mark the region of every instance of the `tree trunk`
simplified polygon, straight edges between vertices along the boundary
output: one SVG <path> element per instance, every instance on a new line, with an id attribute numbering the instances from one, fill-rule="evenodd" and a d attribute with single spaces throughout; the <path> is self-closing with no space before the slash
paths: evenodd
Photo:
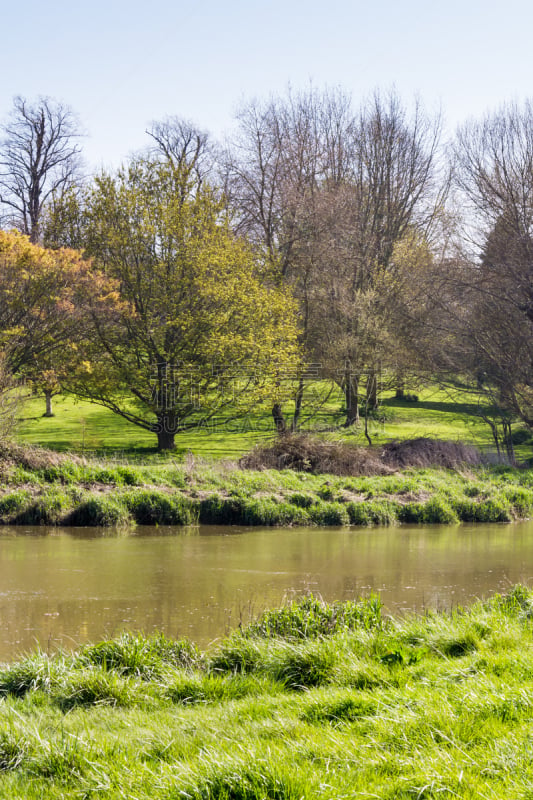
<path id="1" fill-rule="evenodd" d="M 344 425 L 345 428 L 359 423 L 359 402 L 358 379 L 351 375 L 347 374 L 343 385 L 343 389 L 345 398 L 346 412 L 346 419 Z"/>
<path id="2" fill-rule="evenodd" d="M 44 415 L 44 417 L 53 417 L 54 415 L 52 409 L 52 392 L 45 390 L 44 392 L 46 408 Z"/>
<path id="3" fill-rule="evenodd" d="M 295 400 L 295 409 L 293 417 L 291 424 L 291 432 L 295 433 L 298 429 L 302 408 L 304 391 L 304 382 L 302 378 L 300 378 L 299 384 Z"/>
<path id="4" fill-rule="evenodd" d="M 367 398 L 367 407 L 369 410 L 373 410 L 377 409 L 378 405 L 377 378 L 375 371 L 371 371 L 367 378 L 366 392 Z"/>
<path id="5" fill-rule="evenodd" d="M 283 435 L 287 433 L 287 426 L 285 418 L 282 409 L 281 404 L 275 403 L 272 409 L 272 414 L 274 421 L 275 427 L 278 434 Z"/>
<path id="6" fill-rule="evenodd" d="M 173 450 L 175 449 L 175 436 L 177 429 L 175 415 L 171 413 L 168 413 L 159 415 L 156 430 L 158 441 L 158 451 Z"/>

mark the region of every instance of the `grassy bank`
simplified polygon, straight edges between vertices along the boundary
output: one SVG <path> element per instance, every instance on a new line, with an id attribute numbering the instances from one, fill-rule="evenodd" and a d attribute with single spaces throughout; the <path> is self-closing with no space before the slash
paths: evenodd
<path id="1" fill-rule="evenodd" d="M 533 652 L 530 645 L 533 596 L 520 586 L 509 595 L 449 615 L 441 613 L 399 621 L 383 618 L 378 599 L 327 606 L 310 597 L 264 617 L 204 654 L 188 643 L 129 635 L 82 649 L 74 655 L 34 655 L 0 671 L 0 798 L 122 798 L 174 800 L 292 800 L 357 798 L 528 798 L 532 796 L 531 721 L 533 717 Z"/>
<path id="2" fill-rule="evenodd" d="M 533 471 L 481 466 L 453 470 L 440 468 L 389 470 L 385 475 L 361 476 L 317 475 L 295 470 L 245 470 L 230 462 L 204 462 L 189 458 L 182 463 L 174 462 L 144 466 L 63 457 L 44 451 L 18 449 L 3 453 L 0 463 L 0 524 L 95 526 L 153 524 L 176 525 L 209 524 L 330 526 L 357 525 L 362 526 L 413 523 L 503 522 L 530 517 L 533 512 Z"/>

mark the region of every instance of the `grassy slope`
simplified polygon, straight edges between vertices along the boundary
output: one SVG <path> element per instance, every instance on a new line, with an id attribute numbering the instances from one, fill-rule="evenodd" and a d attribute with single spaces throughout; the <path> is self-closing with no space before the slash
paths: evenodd
<path id="1" fill-rule="evenodd" d="M 43 399 L 31 399 L 25 406 L 19 436 L 19 441 L 63 451 L 96 451 L 100 455 L 121 455 L 146 459 L 154 454 L 155 436 L 125 421 L 104 408 L 67 397 L 55 398 L 55 417 L 47 419 L 42 416 L 44 408 Z M 478 419 L 474 400 L 428 388 L 419 393 L 419 402 L 412 404 L 396 400 L 385 393 L 383 400 L 384 421 L 372 422 L 371 431 L 375 443 L 420 436 L 469 441 L 482 446 L 492 446 L 489 428 Z M 179 434 L 177 438 L 178 455 L 190 451 L 199 456 L 210 458 L 236 458 L 255 444 L 272 436 L 272 421 L 268 409 L 261 409 L 254 416 L 241 420 L 219 422 L 219 427 L 209 431 L 197 430 Z M 366 443 L 363 430 L 342 434 L 361 443 Z M 336 406 L 331 404 L 326 422 L 333 423 L 339 416 L 334 414 Z M 531 454 L 531 447 L 518 453 L 525 458 Z"/>
<path id="2" fill-rule="evenodd" d="M 248 471 L 224 461 L 205 463 L 189 458 L 183 463 L 169 461 L 144 465 L 129 465 L 106 462 L 60 460 L 58 464 L 48 463 L 31 468 L 14 460 L 1 463 L 0 522 L 11 524 L 41 524 L 92 525 L 167 524 L 184 525 L 198 523 L 257 525 L 386 525 L 400 522 L 451 523 L 462 521 L 496 522 L 528 517 L 533 514 L 533 471 L 504 468 L 471 468 L 463 472 L 440 469 L 411 469 L 389 475 L 368 477 L 337 477 L 330 475 L 315 475 L 287 470 Z"/>
<path id="3" fill-rule="evenodd" d="M 77 656 L 33 656 L 0 672 L 0 691 L 7 698 L 0 706 L 0 797 L 51 800 L 55 798 L 134 798 L 138 800 L 291 800 L 369 798 L 408 800 L 415 798 L 531 798 L 533 789 L 532 730 L 533 708 L 533 651 L 531 647 L 532 596 L 520 588 L 510 595 L 453 615 L 435 614 L 399 622 L 380 618 L 378 604 L 359 616 L 344 607 L 322 610 L 312 603 L 278 615 L 272 613 L 249 635 L 237 635 L 203 656 L 163 641 L 131 638 L 86 648 Z"/>

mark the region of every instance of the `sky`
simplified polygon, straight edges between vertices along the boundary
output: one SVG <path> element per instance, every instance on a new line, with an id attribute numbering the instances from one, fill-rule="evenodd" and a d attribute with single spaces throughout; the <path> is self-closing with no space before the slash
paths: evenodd
<path id="1" fill-rule="evenodd" d="M 4 0 L 2 10 L 3 39 L 0 54 L 0 121 L 6 120 L 16 94 L 32 100 L 44 95 L 67 104 L 77 113 L 86 135 L 82 146 L 89 169 L 115 168 L 133 152 L 149 144 L 145 131 L 151 122 L 175 115 L 191 121 L 221 139 L 232 131 L 236 110 L 248 100 L 286 93 L 289 84 L 293 89 L 340 87 L 352 95 L 355 107 L 377 89 L 396 89 L 407 105 L 418 95 L 429 114 L 442 110 L 447 134 L 451 135 L 459 123 L 510 102 L 533 96 L 533 48 L 531 44 L 533 5 L 529 0 L 449 0 L 435 4 L 429 0 L 255 0 L 92 0 L 86 3 L 73 0 L 27 0 L 22 7 Z"/>

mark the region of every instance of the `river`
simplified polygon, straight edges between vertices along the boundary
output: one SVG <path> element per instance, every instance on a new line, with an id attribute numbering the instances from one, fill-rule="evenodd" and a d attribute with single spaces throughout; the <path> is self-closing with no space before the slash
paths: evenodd
<path id="1" fill-rule="evenodd" d="M 421 611 L 426 608 L 447 609 L 502 591 L 519 582 L 529 584 L 533 577 L 533 521 L 508 525 L 476 525 L 355 529 L 265 529 L 206 527 L 188 529 L 139 527 L 132 532 L 32 527 L 0 529 L 0 661 L 9 661 L 36 647 L 51 651 L 61 645 L 69 648 L 131 630 L 149 632 L 160 630 L 170 636 L 189 637 L 203 647 L 267 607 L 277 606 L 288 596 L 310 590 L 329 600 L 348 599 L 378 591 L 389 612 Z"/>

